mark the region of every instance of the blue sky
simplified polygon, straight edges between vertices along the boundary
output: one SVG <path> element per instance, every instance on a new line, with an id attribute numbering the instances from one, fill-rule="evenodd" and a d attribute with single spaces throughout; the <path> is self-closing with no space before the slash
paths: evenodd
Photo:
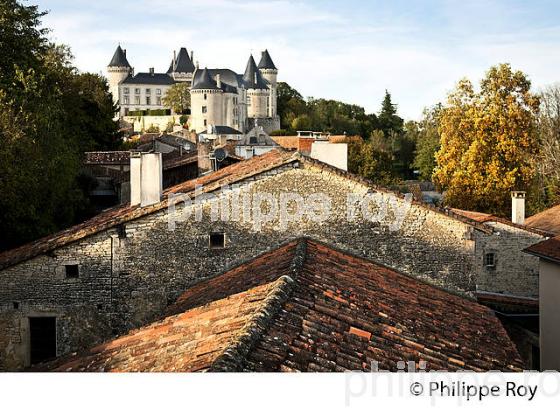
<path id="1" fill-rule="evenodd" d="M 39 0 L 39 7 L 50 12 L 43 22 L 52 29 L 51 39 L 70 45 L 80 70 L 103 72 L 119 42 L 127 51 L 128 59 L 138 73 L 154 66 L 157 72 L 167 70 L 174 49 L 184 46 L 191 50 L 202 67 L 226 67 L 242 73 L 250 53 L 260 56 L 260 51 L 267 48 L 279 69 L 279 80 L 286 81 L 305 96 L 332 98 L 364 106 L 368 112 L 378 112 L 385 88 L 390 91 L 401 115 L 408 119 L 418 119 L 424 107 L 442 101 L 460 78 L 465 76 L 477 82 L 490 66 L 502 62 L 508 62 L 529 75 L 535 89 L 560 81 L 560 1 L 475 0 L 373 1 L 209 0 Z"/>

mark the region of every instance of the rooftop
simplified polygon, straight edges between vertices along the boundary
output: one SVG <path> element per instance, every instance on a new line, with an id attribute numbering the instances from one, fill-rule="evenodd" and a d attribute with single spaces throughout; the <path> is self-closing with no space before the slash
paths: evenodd
<path id="1" fill-rule="evenodd" d="M 547 260 L 560 264 L 560 236 L 557 236 L 541 242 L 540 242 L 529 247 L 524 251 Z"/>
<path id="2" fill-rule="evenodd" d="M 168 310 L 161 320 L 84 352 L 66 356 L 44 365 L 44 369 L 58 371 L 323 371 L 370 370 L 371 362 L 377 360 L 380 369 L 397 370 L 398 361 L 426 362 L 428 369 L 461 370 L 520 370 L 522 363 L 516 350 L 499 321 L 491 310 L 469 299 L 452 294 L 370 261 L 308 239 L 302 238 L 252 259 L 224 273 L 198 283 L 185 292 Z"/>
<path id="3" fill-rule="evenodd" d="M 560 235 L 560 205 L 555 205 L 557 206 L 552 207 L 530 217 L 525 220 L 525 225 L 529 227 L 538 229 L 549 232 L 555 235 Z"/>
<path id="4" fill-rule="evenodd" d="M 250 177 L 287 164 L 298 162 L 302 162 L 304 166 L 317 167 L 332 173 L 364 184 L 379 192 L 385 192 L 402 198 L 401 194 L 376 185 L 361 177 L 333 167 L 295 152 L 276 148 L 262 155 L 255 156 L 248 160 L 231 165 L 214 172 L 195 179 L 189 180 L 169 188 L 163 192 L 162 201 L 156 204 L 146 207 L 132 206 L 125 204 L 111 208 L 82 223 L 13 249 L 0 253 L 0 269 L 19 263 L 36 256 L 50 252 L 60 247 L 135 219 L 167 208 L 169 193 L 184 193 L 194 198 L 196 185 L 203 185 L 200 194 L 219 190 L 223 186 L 238 182 Z M 415 204 L 468 224 L 479 230 L 490 233 L 492 228 L 474 220 L 445 209 L 415 201 Z"/>

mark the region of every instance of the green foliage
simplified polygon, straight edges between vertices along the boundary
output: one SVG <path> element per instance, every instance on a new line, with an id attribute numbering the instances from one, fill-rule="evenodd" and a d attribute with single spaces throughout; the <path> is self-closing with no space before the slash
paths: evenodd
<path id="1" fill-rule="evenodd" d="M 141 117 L 142 116 L 166 116 L 171 115 L 171 110 L 167 109 L 148 109 L 146 110 L 137 110 L 129 111 L 128 115 L 131 116 Z"/>
<path id="2" fill-rule="evenodd" d="M 149 133 L 159 133 L 160 131 L 159 127 L 155 125 L 151 124 L 148 128 L 144 130 L 144 132 Z"/>
<path id="3" fill-rule="evenodd" d="M 370 180 L 379 185 L 387 185 L 393 182 L 394 178 L 391 172 L 391 154 L 385 151 L 384 147 L 377 144 L 383 141 L 378 139 L 378 135 L 365 142 L 360 138 L 355 138 L 351 139 L 348 145 L 348 168 L 350 172 L 360 175 Z"/>
<path id="4" fill-rule="evenodd" d="M 189 116 L 187 115 L 182 115 L 179 117 L 179 121 L 182 126 L 183 126 L 188 122 Z"/>
<path id="5" fill-rule="evenodd" d="M 162 104 L 175 112 L 175 113 L 182 114 L 186 114 L 190 108 L 191 102 L 189 85 L 185 82 L 179 82 L 170 87 L 167 91 L 165 95 L 162 99 Z"/>
<path id="6" fill-rule="evenodd" d="M 431 180 L 436 163 L 435 154 L 440 148 L 440 137 L 438 129 L 439 125 L 439 115 L 442 109 L 442 105 L 438 104 L 432 108 L 424 110 L 423 117 L 420 122 L 410 122 L 405 125 L 406 131 L 416 139 L 416 148 L 413 166 L 420 172 L 420 177 L 424 180 Z"/>
<path id="7" fill-rule="evenodd" d="M 72 64 L 68 48 L 50 44 L 46 38 L 46 30 L 39 28 L 42 15 L 34 6 L 24 6 L 14 1 L 2 1 L 0 6 L 0 135 L 2 146 L 0 153 L 0 232 L 0 249 L 6 249 L 29 241 L 75 223 L 89 214 L 88 202 L 84 191 L 91 187 L 92 181 L 80 173 L 83 151 L 93 149 L 110 149 L 118 143 L 117 122 L 112 120 L 116 110 L 104 79 L 92 74 L 79 74 Z"/>

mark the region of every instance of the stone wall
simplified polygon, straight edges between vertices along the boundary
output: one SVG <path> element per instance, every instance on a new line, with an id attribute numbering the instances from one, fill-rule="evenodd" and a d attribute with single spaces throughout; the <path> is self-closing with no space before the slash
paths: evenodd
<path id="1" fill-rule="evenodd" d="M 358 212 L 352 221 L 348 221 L 348 194 L 360 199 L 371 193 L 369 187 L 322 168 L 295 162 L 245 180 L 231 191 L 190 206 L 178 203 L 173 212 L 174 230 L 170 229 L 170 212 L 166 209 L 127 223 L 121 228 L 110 229 L 4 270 L 0 278 L 0 369 L 16 369 L 28 364 L 29 340 L 25 330 L 28 316 L 49 314 L 57 317 L 58 354 L 80 349 L 157 318 L 165 307 L 194 282 L 225 270 L 232 266 L 292 239 L 304 235 L 373 259 L 388 266 L 452 290 L 473 292 L 478 278 L 488 287 L 492 284 L 477 269 L 480 246 L 501 246 L 487 238 L 489 234 L 477 231 L 470 225 L 448 216 L 418 205 L 413 205 L 391 194 L 381 194 L 382 203 L 388 203 L 386 217 L 374 223 Z M 218 202 L 224 198 L 235 198 L 242 191 L 250 203 L 264 194 L 279 201 L 281 194 L 298 193 L 309 202 L 312 194 L 327 194 L 331 203 L 330 219 L 320 222 L 306 214 L 300 221 L 283 221 L 276 216 L 255 230 L 254 218 L 231 217 L 227 220 L 213 220 L 213 209 L 223 208 L 232 211 L 231 204 Z M 210 249 L 209 234 L 214 232 L 224 233 L 226 246 L 222 249 Z M 77 279 L 65 279 L 64 263 L 79 263 L 81 276 Z M 195 214 L 183 222 L 177 221 L 189 213 Z M 260 208 L 263 214 L 269 212 L 264 202 Z M 395 230 L 395 221 L 402 217 L 402 224 Z M 505 279 L 499 286 L 502 290 L 509 281 Z M 522 289 L 524 285 L 515 283 L 515 289 Z M 375 204 L 367 208 L 375 212 Z M 195 221 L 197 210 L 201 220 Z M 19 305 L 17 310 L 12 303 L 17 301 Z"/>

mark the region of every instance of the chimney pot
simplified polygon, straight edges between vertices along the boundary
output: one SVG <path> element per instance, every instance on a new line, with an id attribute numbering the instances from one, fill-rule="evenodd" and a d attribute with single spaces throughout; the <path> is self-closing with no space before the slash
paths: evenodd
<path id="1" fill-rule="evenodd" d="M 512 214 L 511 218 L 512 222 L 520 225 L 524 224 L 525 220 L 525 203 L 526 191 L 511 191 L 512 203 Z"/>
<path id="2" fill-rule="evenodd" d="M 193 61 L 194 53 L 191 49 L 190 57 L 191 63 Z"/>

